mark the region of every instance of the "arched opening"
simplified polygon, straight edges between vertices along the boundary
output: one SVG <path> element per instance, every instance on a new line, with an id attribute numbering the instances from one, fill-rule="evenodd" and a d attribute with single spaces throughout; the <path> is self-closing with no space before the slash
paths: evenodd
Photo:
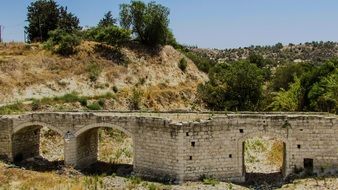
<path id="1" fill-rule="evenodd" d="M 81 168 L 84 173 L 89 174 L 96 174 L 94 175 L 106 174 L 108 175 L 115 174 L 119 176 L 128 176 L 132 174 L 133 168 L 133 160 L 134 156 L 133 149 L 133 143 L 132 136 L 126 131 L 122 129 L 115 126 L 103 125 L 104 126 L 88 127 L 85 128 L 91 128 L 77 135 L 77 159 L 78 167 Z"/>
<path id="2" fill-rule="evenodd" d="M 243 152 L 243 175 L 245 176 L 245 180 L 248 185 L 252 185 L 267 186 L 267 188 L 273 188 L 281 186 L 283 183 L 283 177 L 285 172 L 286 160 L 286 143 L 282 140 L 276 137 L 262 136 L 256 136 L 245 139 L 242 144 Z"/>
<path id="3" fill-rule="evenodd" d="M 33 170 L 40 171 L 48 171 L 60 169 L 60 166 L 64 165 L 64 140 L 59 131 L 54 130 L 50 128 L 46 125 L 37 123 L 28 123 L 30 124 L 23 125 L 16 127 L 12 136 L 12 142 L 13 162 L 17 165 Z"/>

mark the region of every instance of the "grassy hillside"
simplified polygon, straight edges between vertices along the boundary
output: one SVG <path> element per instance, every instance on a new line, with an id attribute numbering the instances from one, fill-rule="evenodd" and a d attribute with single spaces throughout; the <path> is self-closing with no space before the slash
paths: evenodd
<path id="1" fill-rule="evenodd" d="M 166 46 L 159 50 L 151 50 L 139 45 L 133 45 L 119 49 L 109 46 L 93 42 L 83 42 L 78 48 L 78 53 L 69 57 L 63 57 L 55 55 L 44 49 L 41 44 L 32 44 L 32 45 L 12 43 L 0 44 L 0 104 L 13 103 L 29 100 L 35 100 L 44 99 L 43 104 L 59 102 L 57 97 L 61 97 L 66 94 L 74 94 L 85 97 L 89 101 L 104 98 L 108 100 L 102 105 L 102 109 L 133 109 L 131 108 L 160 110 L 175 109 L 189 109 L 195 106 L 196 87 L 199 83 L 207 80 L 207 76 L 203 73 L 199 71 L 191 61 L 187 59 L 187 68 L 183 71 L 179 66 L 180 60 L 185 59 L 183 55 L 170 46 Z M 80 104 L 68 105 L 60 105 L 66 109 L 86 109 L 86 107 L 81 108 Z M 21 106 L 25 110 L 30 109 L 26 106 Z M 76 102 L 64 101 L 72 104 Z M 47 101 L 48 98 L 54 101 Z M 52 106 L 47 109 L 53 109 Z M 132 104 L 140 104 L 136 106 Z"/>

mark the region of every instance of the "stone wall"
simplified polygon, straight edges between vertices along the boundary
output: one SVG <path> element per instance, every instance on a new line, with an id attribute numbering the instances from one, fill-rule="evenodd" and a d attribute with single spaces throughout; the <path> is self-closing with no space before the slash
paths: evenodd
<path id="1" fill-rule="evenodd" d="M 261 113 L 218 114 L 210 113 L 129 113 L 104 112 L 100 113 L 35 113 L 18 116 L 4 116 L 0 118 L 0 155 L 13 160 L 13 154 L 24 152 L 24 157 L 36 155 L 36 149 L 38 142 L 37 134 L 32 126 L 47 127 L 57 132 L 65 138 L 65 164 L 81 168 L 87 166 L 97 161 L 98 139 L 97 128 L 107 127 L 121 130 L 133 139 L 134 157 L 134 172 L 140 176 L 165 180 L 169 179 L 177 181 L 196 180 L 204 176 L 214 177 L 222 180 L 243 181 L 245 176 L 244 167 L 243 144 L 247 139 L 266 136 L 278 139 L 285 143 L 285 156 L 283 172 L 285 177 L 296 169 L 312 166 L 314 172 L 321 173 L 336 172 L 338 165 L 338 124 L 336 115 L 319 114 Z"/>
<path id="2" fill-rule="evenodd" d="M 12 160 L 12 143 L 11 139 L 12 133 L 12 125 L 13 121 L 11 119 L 5 118 L 0 118 L 0 159 L 7 161 Z"/>

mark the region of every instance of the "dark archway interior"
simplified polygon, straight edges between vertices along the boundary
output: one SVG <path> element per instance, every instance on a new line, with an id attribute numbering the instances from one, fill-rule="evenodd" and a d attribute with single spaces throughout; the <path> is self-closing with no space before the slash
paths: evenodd
<path id="1" fill-rule="evenodd" d="M 63 140 L 62 136 L 50 129 L 45 127 L 39 126 L 28 126 L 12 135 L 13 142 L 12 146 L 13 152 L 13 159 L 15 164 L 21 167 L 37 171 L 51 171 L 60 169 L 64 164 L 64 147 Z"/>
<path id="2" fill-rule="evenodd" d="M 265 137 L 255 137 L 247 140 L 243 142 L 243 173 L 245 177 L 246 184 L 251 185 L 265 185 L 269 188 L 275 188 L 280 187 L 283 183 L 283 175 L 285 168 L 286 146 L 284 142 L 280 140 L 275 138 Z"/>

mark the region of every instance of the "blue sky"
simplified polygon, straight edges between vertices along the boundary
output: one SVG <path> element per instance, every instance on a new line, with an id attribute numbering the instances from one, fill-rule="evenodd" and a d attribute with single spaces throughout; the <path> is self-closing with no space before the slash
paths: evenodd
<path id="1" fill-rule="evenodd" d="M 171 21 L 170 25 L 177 39 L 180 43 L 209 48 L 227 48 L 240 47 L 254 45 L 271 45 L 280 42 L 285 44 L 290 43 L 300 43 L 310 41 L 338 41 L 338 0 L 158 0 L 157 2 L 169 7 L 171 12 L 170 17 Z M 82 26 L 92 26 L 96 25 L 105 12 L 111 10 L 116 17 L 118 15 L 119 4 L 131 1 L 127 0 L 56 0 L 60 5 L 67 6 L 69 10 L 80 18 Z M 0 25 L 4 25 L 3 38 L 6 41 L 23 41 L 23 34 L 26 17 L 26 9 L 32 0 L 1 0 L 0 11 Z"/>

